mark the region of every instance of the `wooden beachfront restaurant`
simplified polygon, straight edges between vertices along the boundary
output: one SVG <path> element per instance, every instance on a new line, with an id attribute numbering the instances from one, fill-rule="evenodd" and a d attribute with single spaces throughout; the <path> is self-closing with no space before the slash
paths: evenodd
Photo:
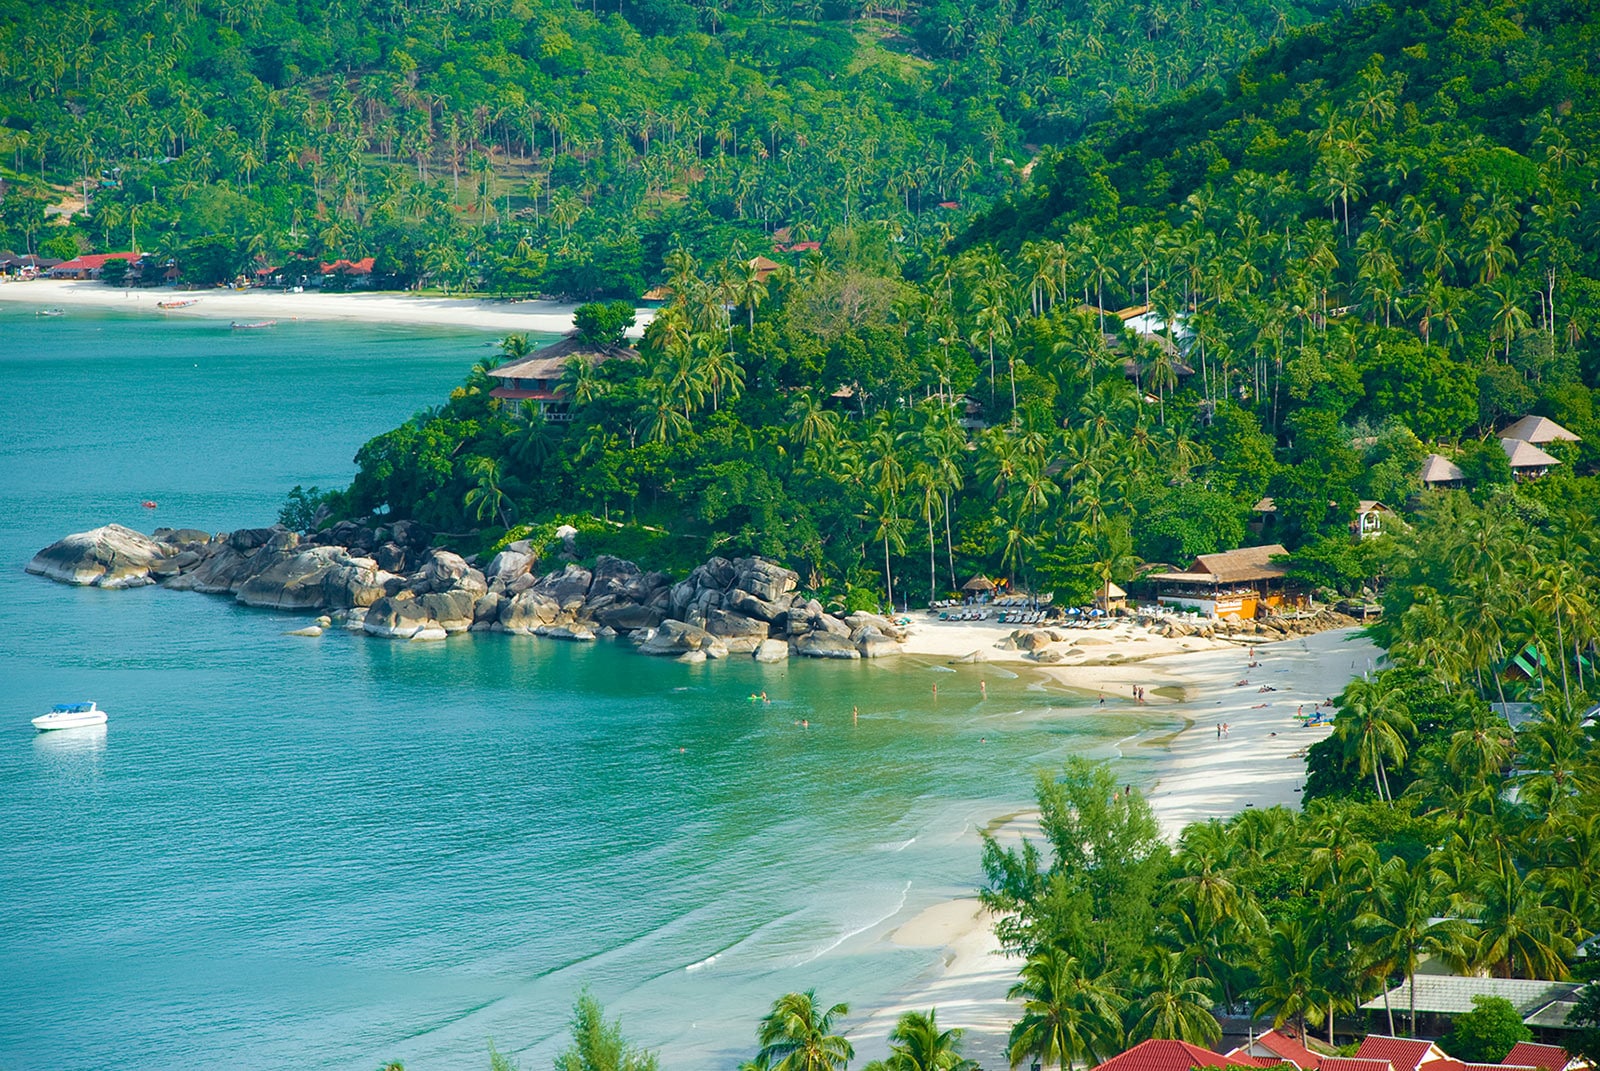
<path id="1" fill-rule="evenodd" d="M 1184 571 L 1150 573 L 1141 578 L 1141 584 L 1152 589 L 1157 603 L 1179 609 L 1195 610 L 1207 617 L 1251 619 L 1266 611 L 1278 612 L 1302 607 L 1305 595 L 1287 577 L 1287 567 L 1271 559 L 1288 554 L 1280 543 L 1197 556 Z"/>

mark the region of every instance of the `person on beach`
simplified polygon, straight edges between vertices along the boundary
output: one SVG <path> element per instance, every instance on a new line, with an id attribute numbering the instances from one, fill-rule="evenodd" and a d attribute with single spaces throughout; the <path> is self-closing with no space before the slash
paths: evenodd
<path id="1" fill-rule="evenodd" d="M 1216 737 L 1220 738 L 1222 734 L 1222 727 L 1221 723 L 1217 723 L 1215 727 L 1216 731 Z"/>

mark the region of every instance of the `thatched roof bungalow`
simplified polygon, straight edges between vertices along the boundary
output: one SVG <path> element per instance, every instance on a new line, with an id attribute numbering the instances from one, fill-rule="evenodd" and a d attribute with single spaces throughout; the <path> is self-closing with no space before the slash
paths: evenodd
<path id="1" fill-rule="evenodd" d="M 1141 578 L 1142 582 L 1153 585 L 1158 603 L 1179 608 L 1197 610 L 1206 616 L 1218 618 L 1253 618 L 1264 610 L 1275 610 L 1298 604 L 1303 600 L 1287 577 L 1287 567 L 1272 560 L 1288 553 L 1280 543 L 1197 556 L 1184 571 L 1150 573 Z"/>

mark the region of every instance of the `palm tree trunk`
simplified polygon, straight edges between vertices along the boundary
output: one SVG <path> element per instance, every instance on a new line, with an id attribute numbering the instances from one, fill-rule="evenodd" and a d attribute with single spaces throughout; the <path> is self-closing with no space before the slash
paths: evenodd
<path id="1" fill-rule="evenodd" d="M 890 614 L 892 615 L 894 608 L 894 603 L 892 582 L 892 578 L 890 569 L 889 546 L 889 540 L 886 534 L 884 541 L 885 559 L 885 574 L 886 588 L 888 597 Z"/>
<path id="2" fill-rule="evenodd" d="M 1564 638 L 1563 627 L 1559 603 L 1555 607 L 1555 615 L 1558 632 L 1558 649 L 1561 668 L 1564 700 L 1566 710 L 1569 714 L 1572 709 L 1567 670 L 1564 653 Z"/>
<path id="3" fill-rule="evenodd" d="M 953 543 L 950 520 L 950 503 L 949 490 L 947 487 L 944 492 L 944 518 L 947 542 L 947 558 L 952 590 L 956 589 L 956 576 L 953 563 Z"/>
<path id="4" fill-rule="evenodd" d="M 925 510 L 928 531 L 930 562 L 930 587 L 929 602 L 930 608 L 936 600 L 936 563 L 934 531 L 932 525 L 932 516 L 931 501 Z"/>
<path id="5" fill-rule="evenodd" d="M 1386 971 L 1383 981 L 1383 996 L 1389 1036 L 1395 1036 L 1395 1029 L 1392 1009 L 1389 999 L 1389 995 L 1388 976 Z"/>

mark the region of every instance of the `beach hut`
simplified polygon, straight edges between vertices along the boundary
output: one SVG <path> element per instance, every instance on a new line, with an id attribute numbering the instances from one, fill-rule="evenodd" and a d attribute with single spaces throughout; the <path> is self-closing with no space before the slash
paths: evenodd
<path id="1" fill-rule="evenodd" d="M 1127 592 L 1114 583 L 1107 583 L 1104 589 L 1097 594 L 1094 599 L 1095 607 L 1109 614 L 1124 612 L 1127 608 Z"/>
<path id="2" fill-rule="evenodd" d="M 963 585 L 961 590 L 969 596 L 976 596 L 982 594 L 991 593 L 996 590 L 996 585 L 988 578 L 980 574 L 973 577 Z"/>

